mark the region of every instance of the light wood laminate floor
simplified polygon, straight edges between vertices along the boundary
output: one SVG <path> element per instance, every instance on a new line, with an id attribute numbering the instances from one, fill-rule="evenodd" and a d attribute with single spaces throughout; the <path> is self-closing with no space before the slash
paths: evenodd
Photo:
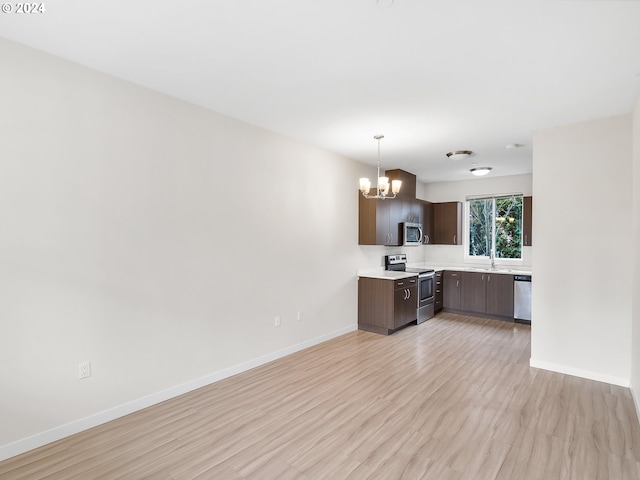
<path id="1" fill-rule="evenodd" d="M 232 479 L 438 479 L 640 479 L 640 429 L 629 389 L 530 368 L 530 326 L 443 313 L 426 323 L 385 336 L 360 331 L 354 332 L 212 385 L 0 463 L 0 479 L 19 480 L 157 479 L 161 480 Z"/>

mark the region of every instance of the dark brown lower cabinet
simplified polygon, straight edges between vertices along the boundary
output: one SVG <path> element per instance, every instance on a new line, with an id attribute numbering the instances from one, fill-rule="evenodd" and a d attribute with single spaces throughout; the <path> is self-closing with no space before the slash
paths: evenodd
<path id="1" fill-rule="evenodd" d="M 513 275 L 503 274 L 488 274 L 486 288 L 486 313 L 500 317 L 506 317 L 512 320 L 514 313 L 514 293 L 513 295 L 514 282 Z"/>
<path id="2" fill-rule="evenodd" d="M 360 277 L 358 281 L 358 328 L 364 330 L 387 335 L 408 324 L 417 320 L 418 297 L 417 292 L 417 276 L 399 280 L 394 280 Z"/>
<path id="3" fill-rule="evenodd" d="M 443 271 L 435 272 L 434 300 L 434 312 L 438 312 L 438 311 L 442 310 L 443 306 Z"/>
<path id="4" fill-rule="evenodd" d="M 513 320 L 513 275 L 499 273 L 466 272 L 444 271 L 444 310 L 449 311 L 505 320 Z"/>
<path id="5" fill-rule="evenodd" d="M 486 292 L 485 275 L 480 273 L 464 272 L 461 274 L 462 280 L 461 303 L 461 309 L 466 311 L 481 312 L 485 312 L 486 308 Z"/>
<path id="6" fill-rule="evenodd" d="M 444 271 L 443 276 L 443 308 L 448 309 L 459 310 L 461 307 L 461 284 L 462 272 Z"/>

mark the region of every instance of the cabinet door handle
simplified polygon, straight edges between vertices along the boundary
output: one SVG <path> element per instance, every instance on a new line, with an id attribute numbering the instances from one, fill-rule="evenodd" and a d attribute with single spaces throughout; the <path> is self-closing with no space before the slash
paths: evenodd
<path id="1" fill-rule="evenodd" d="M 490 282 L 490 280 L 491 276 L 489 274 L 488 276 L 488 282 Z"/>
<path id="2" fill-rule="evenodd" d="M 410 289 L 407 289 L 407 299 L 410 299 L 411 297 L 411 293 Z"/>
<path id="3" fill-rule="evenodd" d="M 396 285 L 400 286 L 404 285 L 404 282 L 398 282 L 398 284 Z"/>
<path id="4" fill-rule="evenodd" d="M 525 237 L 525 242 L 524 240 L 525 246 L 528 242 L 526 241 L 528 240 L 528 236 L 526 234 Z"/>
<path id="5" fill-rule="evenodd" d="M 459 287 L 459 281 L 458 279 L 457 284 L 456 286 Z"/>
<path id="6" fill-rule="evenodd" d="M 484 281 L 484 275 L 483 273 L 481 280 L 482 281 Z"/>
<path id="7" fill-rule="evenodd" d="M 428 244 L 430 243 L 430 239 L 429 235 L 426 235 L 427 241 L 426 243 Z"/>
<path id="8" fill-rule="evenodd" d="M 456 244 L 456 236 L 454 233 L 453 238 L 453 244 Z"/>

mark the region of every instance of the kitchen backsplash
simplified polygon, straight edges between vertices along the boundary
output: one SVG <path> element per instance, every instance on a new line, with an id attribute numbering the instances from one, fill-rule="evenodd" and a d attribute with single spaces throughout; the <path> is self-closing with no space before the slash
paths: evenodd
<path id="1" fill-rule="evenodd" d="M 419 248 L 423 249 L 422 255 L 425 263 L 445 264 L 454 265 L 460 265 L 465 264 L 464 251 L 464 246 L 438 245 L 430 245 Z M 523 263 L 519 266 L 526 267 L 532 267 L 532 247 L 523 247 Z M 500 259 L 496 259 L 496 264 L 500 264 Z"/>

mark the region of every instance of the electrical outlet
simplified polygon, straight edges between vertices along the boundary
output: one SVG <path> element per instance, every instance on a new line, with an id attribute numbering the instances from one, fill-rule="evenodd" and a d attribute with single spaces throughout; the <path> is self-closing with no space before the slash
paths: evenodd
<path id="1" fill-rule="evenodd" d="M 78 365 L 78 378 L 81 379 L 86 378 L 91 376 L 91 365 L 89 361 L 85 362 L 83 362 Z"/>
<path id="2" fill-rule="evenodd" d="M 275 319 L 275 327 L 279 327 L 281 324 L 281 320 L 280 316 L 276 316 Z"/>
<path id="3" fill-rule="evenodd" d="M 302 321 L 303 319 L 303 313 L 302 311 L 298 311 L 297 314 L 297 319 L 298 321 Z"/>

